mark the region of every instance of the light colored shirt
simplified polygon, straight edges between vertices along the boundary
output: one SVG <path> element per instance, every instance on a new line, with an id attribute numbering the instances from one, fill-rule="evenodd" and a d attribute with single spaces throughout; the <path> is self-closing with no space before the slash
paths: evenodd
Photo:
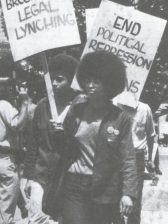
<path id="1" fill-rule="evenodd" d="M 121 107 L 131 116 L 133 120 L 132 127 L 132 136 L 134 147 L 136 151 L 141 150 L 148 151 L 148 143 L 147 145 L 148 138 L 156 136 L 155 135 L 155 131 L 153 118 L 152 113 L 150 108 L 147 104 L 140 102 L 139 103 L 136 109 L 134 109 L 130 107 L 122 105 Z"/>
<path id="2" fill-rule="evenodd" d="M 76 173 L 91 175 L 93 174 L 93 161 L 95 153 L 96 148 L 96 144 L 97 136 L 99 128 L 101 121 L 101 119 L 93 121 L 90 123 L 88 122 L 84 120 L 85 121 L 81 121 L 80 125 L 76 134 L 75 137 L 78 141 L 79 142 L 80 156 L 78 160 L 73 163 L 69 169 L 69 172 Z"/>
<path id="3" fill-rule="evenodd" d="M 18 116 L 18 111 L 8 102 L 4 100 L 0 100 L 0 146 L 10 148 L 14 148 L 16 145 L 16 130 L 13 129 L 16 127 Z"/>

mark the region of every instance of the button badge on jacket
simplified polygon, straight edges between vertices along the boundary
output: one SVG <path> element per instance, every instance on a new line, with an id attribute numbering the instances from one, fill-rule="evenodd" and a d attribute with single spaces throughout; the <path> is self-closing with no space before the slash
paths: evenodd
<path id="1" fill-rule="evenodd" d="M 108 136 L 107 140 L 108 142 L 112 142 L 115 141 L 115 140 L 120 133 L 121 132 L 117 129 L 116 129 L 112 126 L 108 126 L 107 129 Z"/>

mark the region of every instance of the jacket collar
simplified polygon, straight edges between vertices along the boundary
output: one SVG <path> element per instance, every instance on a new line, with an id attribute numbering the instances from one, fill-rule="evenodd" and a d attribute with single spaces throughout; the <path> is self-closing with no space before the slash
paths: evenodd
<path id="1" fill-rule="evenodd" d="M 116 119 L 122 111 L 123 110 L 113 104 L 112 101 L 109 100 L 109 103 L 107 107 L 107 114 L 106 112 L 103 120 L 106 119 Z M 83 95 L 83 96 L 78 98 L 75 103 L 75 111 L 74 111 L 76 116 L 78 117 L 82 117 L 83 111 L 84 113 L 84 108 L 85 108 L 88 102 L 87 98 Z"/>

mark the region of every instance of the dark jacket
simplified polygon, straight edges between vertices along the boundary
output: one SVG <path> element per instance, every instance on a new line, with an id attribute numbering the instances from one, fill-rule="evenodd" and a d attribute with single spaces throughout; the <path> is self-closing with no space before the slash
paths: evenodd
<path id="1" fill-rule="evenodd" d="M 61 185 L 66 168 L 73 157 L 73 150 L 69 150 L 67 147 L 69 140 L 63 132 L 54 132 L 51 126 L 50 122 L 51 116 L 49 103 L 47 98 L 43 98 L 38 104 L 36 108 L 32 124 L 32 131 L 33 139 L 32 139 L 34 147 L 30 148 L 26 156 L 25 162 L 24 175 L 25 178 L 31 179 L 41 184 L 44 190 L 43 207 L 44 212 L 48 213 L 48 214 L 53 216 L 53 218 L 57 218 L 56 208 L 52 209 L 55 202 L 56 200 L 58 203 L 58 198 L 61 187 Z M 72 100 L 76 94 L 70 94 L 67 100 L 67 105 L 71 104 Z M 73 142 L 71 139 L 71 146 Z M 73 149 L 77 148 L 72 146 Z"/>
<path id="2" fill-rule="evenodd" d="M 75 100 L 69 111 L 64 123 L 65 133 L 54 133 L 51 128 L 49 120 L 50 116 L 48 101 L 45 99 L 40 102 L 36 109 L 33 122 L 34 136 L 36 140 L 37 148 L 37 153 L 34 152 L 35 158 L 34 156 L 35 169 L 32 170 L 33 174 L 33 179 L 41 184 L 44 188 L 43 211 L 49 214 L 56 220 L 59 207 L 62 185 L 64 176 L 68 168 L 73 161 L 75 161 L 78 156 L 78 146 L 74 137 L 75 134 L 79 126 L 86 103 L 84 99 L 80 99 Z M 118 203 L 120 195 L 128 195 L 136 199 L 137 184 L 135 162 L 135 156 L 132 143 L 130 128 L 131 123 L 129 117 L 121 110 L 109 103 L 109 109 L 104 117 L 100 126 L 99 135 L 97 143 L 97 148 L 94 161 L 94 167 L 92 191 L 93 199 L 100 203 Z M 116 135 L 109 133 L 109 127 L 112 127 L 120 133 Z"/>
<path id="3" fill-rule="evenodd" d="M 117 107 L 109 103 L 109 108 L 103 119 L 99 129 L 97 141 L 97 147 L 94 160 L 92 191 L 93 199 L 100 203 L 117 203 L 122 195 L 127 195 L 133 198 L 137 198 L 137 176 L 136 169 L 135 152 L 133 146 L 131 132 L 131 120 L 126 113 Z M 74 136 L 79 126 L 85 106 L 86 106 L 87 102 L 80 102 L 73 105 L 70 110 L 65 120 L 64 125 L 66 132 L 67 136 Z"/>
<path id="4" fill-rule="evenodd" d="M 49 103 L 47 98 L 43 98 L 38 104 L 37 108 L 36 108 L 33 120 L 33 125 L 34 147 L 30 152 L 28 158 L 30 166 L 25 166 L 25 171 L 27 174 L 27 178 L 33 179 L 39 183 L 45 188 L 47 184 L 51 181 L 60 162 L 64 157 L 68 158 L 67 145 L 68 140 L 63 132 L 59 131 L 60 132 L 55 132 L 52 128 L 50 122 L 51 117 Z M 68 100 L 67 104 L 68 106 L 70 102 Z"/>

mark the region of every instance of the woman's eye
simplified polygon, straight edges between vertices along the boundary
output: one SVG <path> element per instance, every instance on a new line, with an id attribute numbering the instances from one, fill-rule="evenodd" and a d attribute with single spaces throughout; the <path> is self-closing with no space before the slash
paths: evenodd
<path id="1" fill-rule="evenodd" d="M 90 83 L 90 80 L 85 80 L 85 81 L 87 84 Z"/>
<path id="2" fill-rule="evenodd" d="M 90 83 L 99 84 L 100 82 L 100 80 L 98 79 L 88 79 L 84 82 L 88 83 L 86 84 Z"/>
<path id="3" fill-rule="evenodd" d="M 58 82 L 60 82 L 64 81 L 64 78 L 63 77 L 57 77 L 54 79 Z"/>
<path id="4" fill-rule="evenodd" d="M 95 85 L 96 84 L 100 84 L 100 80 L 94 80 Z"/>

